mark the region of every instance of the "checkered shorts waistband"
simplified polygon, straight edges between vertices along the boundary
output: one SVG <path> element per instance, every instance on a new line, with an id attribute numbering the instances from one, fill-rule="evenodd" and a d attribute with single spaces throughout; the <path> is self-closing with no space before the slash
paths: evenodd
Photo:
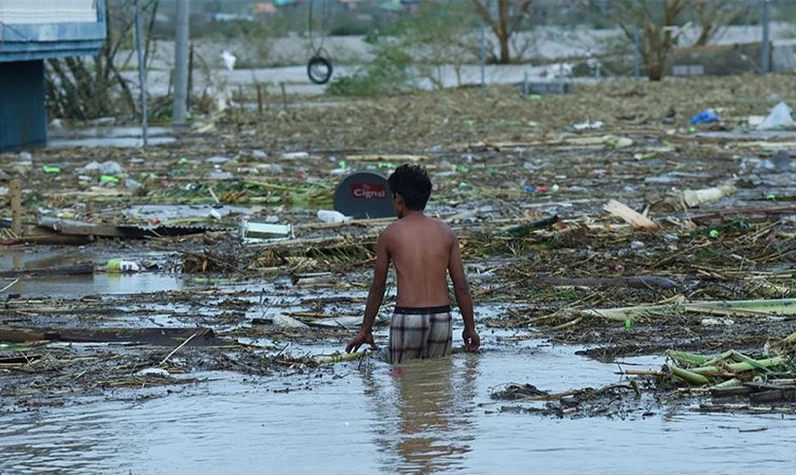
<path id="1" fill-rule="evenodd" d="M 451 308 L 449 304 L 444 306 L 428 307 L 402 307 L 396 306 L 394 310 L 395 315 L 396 314 L 429 315 L 451 312 Z"/>

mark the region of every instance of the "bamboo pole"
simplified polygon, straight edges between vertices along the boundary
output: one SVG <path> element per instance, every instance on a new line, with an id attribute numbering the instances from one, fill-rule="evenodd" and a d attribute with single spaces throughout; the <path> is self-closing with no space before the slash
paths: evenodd
<path id="1" fill-rule="evenodd" d="M 690 369 L 690 371 L 697 374 L 705 376 L 721 376 L 725 375 L 729 372 L 734 373 L 738 373 L 758 369 L 763 369 L 777 366 L 782 364 L 784 361 L 784 357 L 776 357 L 760 360 L 751 360 L 755 362 L 743 362 L 727 364 L 725 367 L 713 366 L 708 366 Z"/>
<path id="2" fill-rule="evenodd" d="M 673 375 L 689 383 L 690 384 L 700 386 L 704 385 L 709 384 L 708 378 L 703 375 L 699 374 L 674 366 L 670 367 Z"/>

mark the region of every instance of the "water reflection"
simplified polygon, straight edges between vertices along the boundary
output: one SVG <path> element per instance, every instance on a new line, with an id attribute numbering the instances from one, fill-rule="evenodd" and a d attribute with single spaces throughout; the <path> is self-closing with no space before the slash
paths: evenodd
<path id="1" fill-rule="evenodd" d="M 466 454 L 472 450 L 471 443 L 475 438 L 474 415 L 478 358 L 469 354 L 463 357 L 413 361 L 395 368 L 389 382 L 374 378 L 370 372 L 364 373 L 365 391 L 376 413 L 377 419 L 383 421 L 376 429 L 375 442 L 383 456 L 386 473 L 437 473 L 456 468 L 463 468 Z"/>

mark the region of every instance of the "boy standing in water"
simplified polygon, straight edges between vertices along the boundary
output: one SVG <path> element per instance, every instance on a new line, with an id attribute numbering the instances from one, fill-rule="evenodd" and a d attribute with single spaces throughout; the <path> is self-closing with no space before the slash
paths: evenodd
<path id="1" fill-rule="evenodd" d="M 464 320 L 463 338 L 467 351 L 476 351 L 480 345 L 480 338 L 475 329 L 472 301 L 461 258 L 457 236 L 444 222 L 427 217 L 423 212 L 431 192 L 432 184 L 425 170 L 418 165 L 403 164 L 387 180 L 393 196 L 393 204 L 399 219 L 384 230 L 377 240 L 375 272 L 366 305 L 363 323 L 360 331 L 346 347 L 346 352 L 357 351 L 364 342 L 375 348 L 372 332 L 373 323 L 383 299 L 390 260 L 394 264 L 397 277 L 397 300 L 389 331 L 389 345 L 390 363 L 397 364 L 411 359 L 442 357 L 450 354 L 452 342 L 452 326 L 447 277 L 448 272 L 453 283 L 456 301 Z"/>

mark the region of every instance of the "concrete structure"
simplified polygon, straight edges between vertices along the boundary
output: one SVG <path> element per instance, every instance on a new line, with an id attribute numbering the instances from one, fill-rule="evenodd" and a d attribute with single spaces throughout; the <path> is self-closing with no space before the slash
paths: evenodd
<path id="1" fill-rule="evenodd" d="M 0 0 L 0 152 L 46 144 L 47 136 L 46 132 L 47 120 L 45 98 L 44 59 L 97 54 L 106 37 L 106 11 L 105 0 L 38 0 L 34 1 Z"/>

